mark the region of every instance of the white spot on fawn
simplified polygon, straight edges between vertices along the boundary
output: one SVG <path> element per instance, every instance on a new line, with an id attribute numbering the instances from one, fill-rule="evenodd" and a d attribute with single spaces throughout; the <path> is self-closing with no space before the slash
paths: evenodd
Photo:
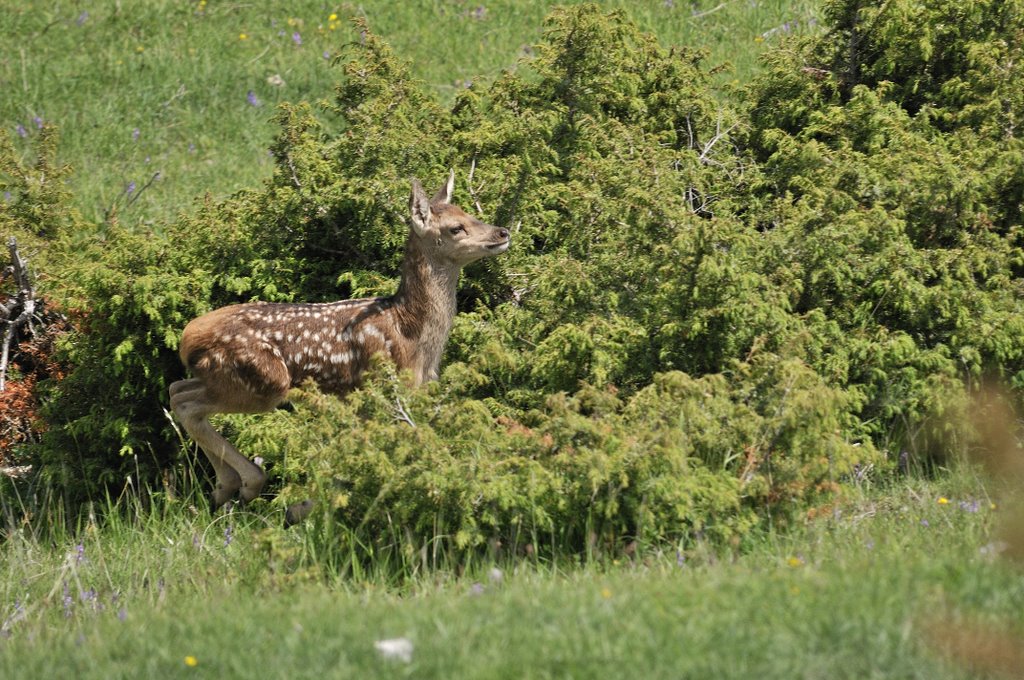
<path id="1" fill-rule="evenodd" d="M 385 338 L 384 334 L 375 326 L 371 324 L 367 324 L 363 327 L 363 331 L 366 335 L 377 338 L 383 341 Z"/>

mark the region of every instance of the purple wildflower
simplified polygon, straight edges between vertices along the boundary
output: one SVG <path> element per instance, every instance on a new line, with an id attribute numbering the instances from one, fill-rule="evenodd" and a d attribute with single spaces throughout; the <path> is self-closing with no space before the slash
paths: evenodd
<path id="1" fill-rule="evenodd" d="M 297 45 L 302 45 L 302 39 L 300 34 L 298 31 L 294 31 L 291 37 L 292 37 L 293 42 Z"/>
<path id="2" fill-rule="evenodd" d="M 227 547 L 232 543 L 233 539 L 233 525 L 229 524 L 225 527 L 224 534 L 224 546 Z"/>
<path id="3" fill-rule="evenodd" d="M 132 140 L 137 142 L 140 136 L 140 129 L 136 127 L 136 128 L 133 129 L 132 134 Z"/>
<path id="4" fill-rule="evenodd" d="M 196 147 L 194 143 L 189 143 L 188 148 L 188 152 L 191 153 L 195 153 L 196 149 Z"/>
<path id="5" fill-rule="evenodd" d="M 70 618 L 74 612 L 72 610 L 73 606 L 73 599 L 71 596 L 68 584 L 65 581 L 63 589 L 62 604 L 65 618 Z"/>
<path id="6" fill-rule="evenodd" d="M 76 20 L 76 25 L 80 27 L 88 20 L 89 16 L 88 11 L 82 11 Z"/>
<path id="7" fill-rule="evenodd" d="M 127 618 L 127 613 L 125 608 L 121 607 L 117 612 L 117 616 L 118 620 L 124 622 Z"/>
<path id="8" fill-rule="evenodd" d="M 33 122 L 35 125 L 37 129 L 42 129 L 44 122 L 43 118 L 37 115 L 33 118 Z"/>
<path id="9" fill-rule="evenodd" d="M 980 508 L 980 503 L 977 499 L 970 501 L 960 501 L 957 506 L 962 510 L 967 512 L 974 513 L 978 512 Z"/>
<path id="10" fill-rule="evenodd" d="M 677 566 L 681 568 L 685 566 L 686 558 L 684 554 L 681 550 L 677 550 L 676 559 Z"/>
<path id="11" fill-rule="evenodd" d="M 485 7 L 481 5 L 476 8 L 476 9 L 472 11 L 471 16 L 475 19 L 480 20 L 484 19 L 487 11 Z"/>
<path id="12" fill-rule="evenodd" d="M 20 122 L 16 126 L 16 132 L 21 138 L 27 137 L 28 133 L 25 127 Z"/>
<path id="13" fill-rule="evenodd" d="M 475 596 L 482 595 L 485 590 L 484 586 L 478 582 L 474 582 L 470 588 L 470 594 Z"/>
<path id="14" fill-rule="evenodd" d="M 261 103 L 254 91 L 250 90 L 247 93 L 247 100 L 250 105 L 254 107 L 257 107 L 261 105 Z"/>
<path id="15" fill-rule="evenodd" d="M 14 603 L 14 609 L 11 615 L 0 624 L 0 637 L 7 638 L 11 638 L 11 628 L 17 623 L 25 618 L 25 612 L 19 598 L 15 598 Z"/>
<path id="16" fill-rule="evenodd" d="M 12 200 L 12 195 L 10 191 L 4 191 L 4 194 L 3 194 L 5 202 L 11 202 Z"/>
<path id="17" fill-rule="evenodd" d="M 85 551 L 83 543 L 79 543 L 76 547 L 76 555 L 75 560 L 76 564 L 82 563 L 85 559 Z"/>
<path id="18" fill-rule="evenodd" d="M 921 519 L 920 522 L 921 526 L 928 528 L 930 525 L 927 519 Z"/>
<path id="19" fill-rule="evenodd" d="M 325 50 L 322 55 L 325 60 L 330 60 L 331 56 L 330 52 Z"/>
<path id="20" fill-rule="evenodd" d="M 136 188 L 136 184 L 134 181 L 130 181 L 126 187 L 125 192 L 127 195 L 131 195 L 135 192 Z"/>

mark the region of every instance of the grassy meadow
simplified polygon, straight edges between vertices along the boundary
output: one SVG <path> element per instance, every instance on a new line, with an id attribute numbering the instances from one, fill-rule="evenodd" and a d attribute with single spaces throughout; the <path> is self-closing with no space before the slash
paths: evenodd
<path id="1" fill-rule="evenodd" d="M 291 559 L 309 539 L 307 526 L 283 530 L 279 514 L 262 501 L 211 516 L 203 503 L 209 480 L 191 473 L 178 496 L 155 491 L 146 504 L 126 494 L 69 529 L 54 500 L 53 517 L 3 518 L 9 527 L 0 550 L 0 678 L 353 677 L 522 678 L 941 678 L 1018 677 L 1024 660 L 1024 577 L 1004 553 L 1021 542 L 1002 529 L 1015 501 L 988 492 L 989 484 L 969 464 L 956 463 L 882 485 L 851 485 L 830 510 L 796 525 L 763 530 L 726 547 L 701 541 L 655 549 L 637 545 L 617 556 L 539 558 L 528 551 L 449 565 L 443 555 L 396 551 L 380 564 L 355 559 L 331 576 L 295 569 Z M 275 104 L 329 98 L 338 77 L 331 61 L 342 43 L 359 39 L 346 19 L 359 14 L 407 60 L 439 102 L 449 103 L 458 89 L 487 82 L 528 54 L 553 3 L 528 0 L 328 3 L 318 0 L 247 2 L 149 0 L 31 4 L 0 0 L 0 124 L 26 153 L 43 122 L 60 128 L 59 156 L 74 168 L 70 186 L 81 214 L 98 225 L 111 218 L 144 229 L 171 220 L 206 192 L 219 197 L 256 185 L 270 174 Z M 707 48 L 711 62 L 730 65 L 719 77 L 743 85 L 757 70 L 758 53 L 788 33 L 817 30 L 818 3 L 810 0 L 606 1 L 601 6 L 622 9 L 665 44 Z M 22 499 L 6 498 L 4 508 L 18 507 Z"/>
<path id="2" fill-rule="evenodd" d="M 239 511 L 214 518 L 186 503 L 166 504 L 110 520 L 51 543 L 17 535 L 6 543 L 2 564 L 3 640 L 0 644 L 0 672 L 5 677 L 368 677 L 931 678 L 1010 677 L 1021 652 L 1012 646 L 1023 631 L 1024 581 L 998 555 L 1001 546 L 992 533 L 1001 511 L 972 474 L 963 471 L 935 483 L 911 483 L 882 491 L 863 490 L 830 516 L 788 533 L 765 535 L 742 550 L 720 552 L 697 545 L 683 552 L 642 554 L 590 565 L 539 563 L 528 559 L 482 562 L 458 575 L 442 568 L 428 570 L 397 588 L 373 572 L 324 584 L 279 570 L 266 552 L 267 541 L 302 542 L 302 532 L 269 528 L 262 515 Z M 376 642 L 405 641 L 391 656 L 376 649 Z"/>
<path id="3" fill-rule="evenodd" d="M 5 37 L 0 59 L 0 125 L 26 146 L 44 120 L 59 126 L 61 158 L 74 167 L 72 189 L 84 216 L 98 222 L 115 213 L 122 222 L 154 224 L 189 208 L 194 199 L 208 192 L 217 197 L 252 186 L 270 174 L 273 162 L 266 152 L 276 128 L 271 119 L 276 103 L 329 99 L 338 77 L 331 60 L 343 44 L 357 39 L 348 18 L 364 15 L 373 31 L 385 37 L 440 101 L 449 102 L 458 88 L 488 81 L 529 53 L 554 2 L 502 0 L 486 3 L 442 1 L 335 3 L 307 0 L 254 3 L 135 0 L 131 2 L 61 2 L 39 7 L 5 0 L 0 3 L 0 35 Z M 630 2 L 608 0 L 600 5 L 623 8 L 645 30 L 655 32 L 666 43 L 708 48 L 713 63 L 732 64 L 732 70 L 722 76 L 740 82 L 753 73 L 760 50 L 788 32 L 815 30 L 815 3 L 808 0 L 772 0 L 698 4 L 657 0 Z"/>

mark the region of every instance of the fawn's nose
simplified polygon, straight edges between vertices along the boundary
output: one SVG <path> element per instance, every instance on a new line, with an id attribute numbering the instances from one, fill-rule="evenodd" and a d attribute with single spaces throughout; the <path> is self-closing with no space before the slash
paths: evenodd
<path id="1" fill-rule="evenodd" d="M 508 230 L 504 228 L 501 228 L 496 231 L 501 239 L 508 239 L 510 235 L 510 234 Z"/>

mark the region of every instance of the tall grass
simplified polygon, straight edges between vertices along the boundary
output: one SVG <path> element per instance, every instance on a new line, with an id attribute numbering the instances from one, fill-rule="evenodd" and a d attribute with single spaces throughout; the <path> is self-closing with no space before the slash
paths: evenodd
<path id="1" fill-rule="evenodd" d="M 303 574 L 278 561 L 292 549 L 301 551 L 309 526 L 287 531 L 269 525 L 259 509 L 213 517 L 187 500 L 162 499 L 128 513 L 99 513 L 105 518 L 47 543 L 11 534 L 0 559 L 0 673 L 5 677 L 174 677 L 197 671 L 209 676 L 634 677 L 968 678 L 980 671 L 945 656 L 946 637 L 980 624 L 1007 634 L 1024 634 L 1024 588 L 1019 573 L 1002 562 L 991 529 L 1001 512 L 966 469 L 933 482 L 913 482 L 856 495 L 831 516 L 784 535 L 766 534 L 747 546 L 699 545 L 687 551 L 640 552 L 584 566 L 517 559 L 498 562 L 482 559 L 461 573 L 442 568 L 422 571 L 398 589 L 378 573 Z M 382 656 L 373 643 L 392 638 L 406 639 L 413 649 L 409 661 Z"/>
<path id="2" fill-rule="evenodd" d="M 528 54 L 541 33 L 543 18 L 556 3 L 549 0 L 437 1 L 392 2 L 379 0 L 358 3 L 299 0 L 254 3 L 153 1 L 56 3 L 45 6 L 0 0 L 0 89 L 0 127 L 27 146 L 43 121 L 55 123 L 61 130 L 60 155 L 75 168 L 73 188 L 81 212 L 93 221 L 116 218 L 130 224 L 155 225 L 190 207 L 193 200 L 208 192 L 218 197 L 256 184 L 272 170 L 267 150 L 275 130 L 270 120 L 277 102 L 328 99 L 339 76 L 330 63 L 343 43 L 358 39 L 347 18 L 365 15 L 374 31 L 388 40 L 441 101 L 450 101 L 458 88 L 487 82 Z M 734 69 L 723 76 L 741 83 L 755 70 L 759 51 L 787 33 L 815 29 L 816 0 L 736 0 L 719 2 L 603 0 L 603 6 L 620 8 L 666 43 L 706 48 L 713 63 L 731 63 Z"/>

